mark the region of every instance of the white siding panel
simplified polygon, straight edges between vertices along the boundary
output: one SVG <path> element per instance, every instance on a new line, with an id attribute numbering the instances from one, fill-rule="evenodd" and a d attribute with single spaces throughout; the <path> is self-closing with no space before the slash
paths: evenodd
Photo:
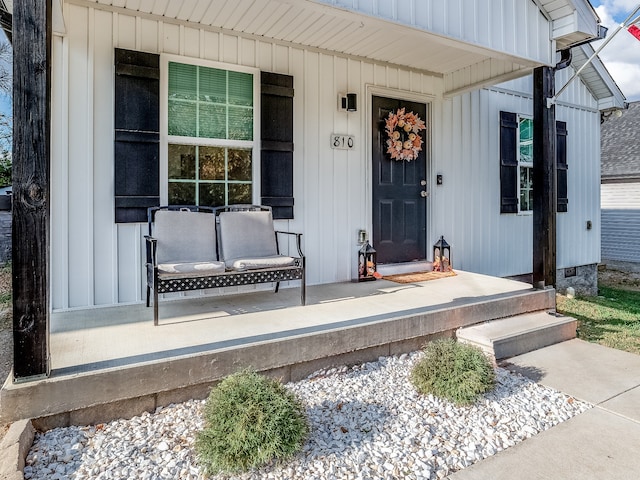
<path id="1" fill-rule="evenodd" d="M 296 143 L 295 152 L 300 152 L 300 142 L 302 146 L 303 156 L 301 160 L 304 165 L 304 201 L 302 205 L 297 201 L 296 214 L 302 217 L 304 224 L 305 252 L 307 256 L 308 278 L 316 280 L 322 278 L 323 261 L 320 256 L 323 237 L 315 233 L 322 230 L 321 220 L 324 208 L 321 202 L 320 167 L 321 156 L 319 154 L 321 143 L 319 136 L 316 132 L 320 131 L 320 113 L 322 104 L 317 93 L 323 81 L 321 74 L 320 59 L 320 53 L 305 52 L 304 93 L 303 91 L 304 110 L 302 139 Z M 296 160 L 300 157 L 296 154 Z"/>
<path id="2" fill-rule="evenodd" d="M 306 127 L 305 113 L 306 105 L 306 97 L 307 87 L 302 79 L 305 78 L 306 64 L 306 53 L 298 49 L 292 49 L 291 54 L 291 68 L 289 72 L 294 78 L 294 111 L 293 115 L 294 121 L 297 119 L 302 119 L 298 128 L 294 128 L 294 199 L 306 198 L 306 187 L 305 180 L 307 176 L 307 163 L 305 160 L 307 156 L 307 148 L 305 135 Z M 301 212 L 301 206 L 305 204 L 298 201 L 294 206 L 294 219 L 287 221 L 283 228 L 289 231 L 302 232 L 306 232 L 305 217 Z M 303 251 L 306 251 L 306 245 L 309 239 L 307 235 L 303 235 Z M 293 253 L 296 252 L 295 246 L 291 245 L 289 251 Z"/>
<path id="3" fill-rule="evenodd" d="M 205 31 L 204 36 L 203 43 L 204 41 L 203 50 L 203 58 L 210 60 L 215 61 L 219 59 L 219 40 L 220 34 L 213 32 Z"/>
<path id="4" fill-rule="evenodd" d="M 396 2 L 398 15 L 396 16 L 401 23 L 410 24 L 408 25 L 415 24 L 415 2 L 412 0 L 397 0 Z"/>
<path id="5" fill-rule="evenodd" d="M 117 245 L 118 257 L 117 275 L 118 277 L 118 303 L 129 303 L 140 301 L 142 297 L 142 286 L 144 258 L 141 254 L 141 248 L 143 240 L 143 235 L 148 232 L 141 230 L 146 226 L 143 224 L 119 224 L 116 226 L 118 234 L 118 241 Z"/>
<path id="6" fill-rule="evenodd" d="M 327 232 L 332 231 L 340 231 L 338 226 L 333 222 L 333 198 L 335 193 L 333 187 L 335 171 L 333 150 L 331 149 L 328 141 L 323 141 L 319 135 L 318 155 L 318 177 L 319 183 L 318 210 L 319 230 Z M 318 92 L 319 100 L 321 106 L 335 101 L 335 88 L 333 84 L 334 68 L 333 57 L 322 54 L 319 57 L 319 67 L 320 83 Z M 334 282 L 336 278 L 335 264 L 333 260 L 336 256 L 337 235 L 323 236 L 321 238 L 320 249 L 315 254 L 320 260 L 320 274 L 322 278 L 326 278 Z M 334 123 L 335 108 L 331 109 L 321 108 L 319 112 L 319 127 L 318 132 L 327 127 L 332 130 Z M 314 132 L 312 134 L 318 135 L 318 133 Z"/>
<path id="7" fill-rule="evenodd" d="M 418 28 L 426 29 L 435 33 L 522 57 L 548 64 L 553 63 L 552 45 L 549 39 L 549 23 L 533 1 L 473 0 L 450 0 L 445 2 L 436 0 L 372 0 L 365 2 L 358 0 L 315 0 L 318 2 L 343 8 Z"/>
<path id="8" fill-rule="evenodd" d="M 602 206 L 602 259 L 635 262 L 640 262 L 640 183 L 619 183 L 603 184 L 601 188 L 602 194 L 601 202 Z"/>
<path id="9" fill-rule="evenodd" d="M 198 58 L 202 57 L 201 56 L 200 33 L 201 31 L 197 29 L 184 27 L 183 30 L 183 38 L 184 50 L 183 54 L 190 57 Z"/>
<path id="10" fill-rule="evenodd" d="M 112 304 L 117 298 L 114 290 L 115 282 L 114 267 L 117 261 L 116 253 L 114 215 L 114 168 L 113 115 L 93 115 L 93 218 L 94 235 L 93 256 L 95 275 L 94 296 L 96 305 Z M 111 15 L 105 12 L 96 11 L 93 32 L 94 72 L 94 81 L 93 108 L 95 112 L 107 112 L 113 109 L 113 55 L 112 28 Z M 97 221 L 103 218 L 107 221 Z M 90 163 L 90 157 L 86 161 Z"/>
<path id="11" fill-rule="evenodd" d="M 93 279 L 91 274 L 93 270 L 93 259 L 90 251 L 93 238 L 93 220 L 91 208 L 92 202 L 92 158 L 93 154 L 91 124 L 91 95 L 89 90 L 93 75 L 89 70 L 90 57 L 88 36 L 89 30 L 89 10 L 71 5 L 69 9 L 70 20 L 68 29 L 69 49 L 69 72 L 74 72 L 68 76 L 69 86 L 68 108 L 69 114 L 69 143 L 68 176 L 69 181 L 68 202 L 66 206 L 68 210 L 69 240 L 68 245 L 69 307 L 91 305 L 93 301 Z"/>
<path id="12" fill-rule="evenodd" d="M 61 36 L 54 36 L 52 40 L 52 90 L 51 109 L 52 113 L 51 130 L 52 141 L 51 158 L 51 209 L 53 218 L 51 222 L 51 241 L 53 246 L 51 258 L 51 304 L 53 308 L 68 308 L 68 291 L 69 287 L 68 278 L 69 270 L 68 265 L 69 239 L 67 202 L 69 189 L 68 166 L 68 104 L 66 100 L 68 96 L 68 76 L 67 72 L 68 52 Z"/>
<path id="13" fill-rule="evenodd" d="M 237 37 L 228 35 L 222 35 L 222 53 L 221 57 L 223 62 L 234 64 L 238 62 L 238 48 L 239 42 Z"/>
<path id="14" fill-rule="evenodd" d="M 279 45 L 274 45 L 274 70 L 280 72 L 289 72 L 289 55 L 290 49 L 287 47 Z"/>
<path id="15" fill-rule="evenodd" d="M 258 49 L 258 61 L 256 66 L 262 70 L 269 71 L 274 71 L 273 62 L 273 54 L 272 52 L 275 45 L 270 43 L 260 42 Z"/>
<path id="16" fill-rule="evenodd" d="M 250 66 L 256 66 L 256 41 L 247 39 L 241 39 L 240 50 L 240 62 L 245 65 Z"/>
<path id="17" fill-rule="evenodd" d="M 116 44 L 119 48 L 130 49 L 134 49 L 137 47 L 136 42 L 136 18 L 126 15 L 117 15 L 117 19 L 114 25 L 117 30 L 116 38 L 118 43 Z"/>
<path id="18" fill-rule="evenodd" d="M 141 19 L 140 26 L 140 49 L 143 51 L 158 51 L 158 22 L 145 19 Z M 111 46 L 111 42 L 105 42 L 107 46 Z M 110 23 L 110 20 L 104 20 Z"/>
<path id="19" fill-rule="evenodd" d="M 168 23 L 162 23 L 162 43 L 161 47 L 165 53 L 180 54 L 181 38 L 180 31 L 181 27 L 177 25 Z"/>
<path id="20" fill-rule="evenodd" d="M 557 260 L 558 268 L 598 263 L 600 259 L 600 204 L 599 193 L 600 173 L 599 114 L 576 108 L 559 106 L 556 113 L 557 119 L 567 123 L 568 186 L 568 212 L 558 214 L 557 225 L 557 239 L 558 245 Z M 592 229 L 587 231 L 587 221 L 591 221 Z"/>

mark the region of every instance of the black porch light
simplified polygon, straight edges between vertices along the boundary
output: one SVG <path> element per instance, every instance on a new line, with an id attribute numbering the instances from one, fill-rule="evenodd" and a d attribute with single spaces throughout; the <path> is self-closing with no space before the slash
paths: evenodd
<path id="1" fill-rule="evenodd" d="M 370 245 L 368 241 L 366 241 L 359 250 L 358 261 L 358 282 L 376 280 L 377 276 L 377 269 L 376 250 Z"/>
<path id="2" fill-rule="evenodd" d="M 443 272 L 452 270 L 451 262 L 450 245 L 446 241 L 442 235 L 439 240 L 434 244 L 433 249 L 433 271 L 439 271 Z"/>

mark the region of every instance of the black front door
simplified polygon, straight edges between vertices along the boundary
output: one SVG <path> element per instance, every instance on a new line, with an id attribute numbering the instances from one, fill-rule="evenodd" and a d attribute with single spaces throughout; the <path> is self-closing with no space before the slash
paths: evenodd
<path id="1" fill-rule="evenodd" d="M 426 122 L 426 104 L 374 96 L 372 102 L 372 153 L 373 245 L 377 252 L 377 263 L 400 263 L 424 260 L 426 256 L 426 195 L 426 173 L 427 129 L 420 132 L 423 140 L 422 148 L 416 159 L 410 161 L 393 159 L 387 152 L 387 142 L 388 136 L 385 130 L 385 122 L 390 112 L 395 112 L 404 107 L 406 112 L 413 112 Z"/>

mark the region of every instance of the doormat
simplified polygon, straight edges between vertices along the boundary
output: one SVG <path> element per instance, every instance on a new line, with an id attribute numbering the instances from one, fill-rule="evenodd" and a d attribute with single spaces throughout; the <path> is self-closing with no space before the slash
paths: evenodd
<path id="1" fill-rule="evenodd" d="M 456 276 L 456 273 L 453 271 L 439 272 L 441 271 L 426 271 L 424 272 L 414 272 L 412 273 L 384 276 L 383 279 L 399 283 L 412 283 L 421 282 L 443 278 L 447 277 Z"/>

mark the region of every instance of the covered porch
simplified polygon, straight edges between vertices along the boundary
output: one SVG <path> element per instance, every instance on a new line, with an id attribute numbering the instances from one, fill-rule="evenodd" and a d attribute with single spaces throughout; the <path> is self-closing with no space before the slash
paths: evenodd
<path id="1" fill-rule="evenodd" d="M 426 170 L 423 186 L 433 188 L 420 234 L 428 245 L 436 235 L 455 233 L 459 239 L 474 237 L 468 225 L 450 223 L 443 208 L 458 189 L 464 190 L 463 163 L 451 166 L 450 159 L 467 158 L 448 131 L 464 131 L 462 120 L 452 113 L 459 95 L 555 65 L 555 50 L 598 35 L 598 20 L 586 1 L 528 2 L 501 10 L 482 0 L 479 14 L 462 4 L 435 6 L 411 2 L 412 8 L 389 8 L 386 2 L 359 2 L 263 0 L 258 2 L 63 0 L 17 3 L 14 15 L 16 76 L 26 83 L 16 86 L 16 117 L 14 241 L 20 248 L 14 250 L 15 381 L 2 391 L 3 412 L 20 418 L 45 415 L 53 421 L 84 423 L 94 414 L 109 416 L 105 405 L 130 405 L 132 414 L 181 398 L 202 395 L 213 382 L 239 367 L 251 365 L 287 379 L 298 378 L 326 363 L 344 363 L 417 348 L 431 335 L 446 334 L 461 326 L 553 306 L 553 290 L 532 291 L 529 285 L 460 272 L 457 277 L 408 286 L 378 282 L 367 285 L 330 282 L 352 278 L 355 232 L 372 229 L 371 98 L 373 93 L 418 100 L 429 107 L 433 158 L 422 163 Z M 253 72 L 256 78 L 263 71 L 294 77 L 297 96 L 292 108 L 296 127 L 291 133 L 298 147 L 291 159 L 287 184 L 296 195 L 295 216 L 282 221 L 282 229 L 304 232 L 310 273 L 309 307 L 299 308 L 293 292 L 171 302 L 165 306 L 160 328 L 153 329 L 149 311 L 141 305 L 141 241 L 146 225 L 138 222 L 119 223 L 113 213 L 120 199 L 116 186 L 113 113 L 115 100 L 114 55 L 115 48 L 149 53 L 163 58 Z M 148 158 L 163 160 L 152 168 L 153 191 L 144 197 L 167 204 L 168 139 L 163 129 L 161 147 Z M 333 150 L 327 141 L 331 132 L 357 136 L 357 148 L 351 151 Z M 361 97 L 360 113 L 336 110 L 336 96 L 350 91 Z M 262 166 L 257 139 L 252 198 L 262 201 Z M 555 242 L 551 235 L 535 246 L 555 262 Z M 487 176 L 484 192 L 494 192 L 499 174 Z M 508 226 L 498 215 L 491 231 L 516 231 Z M 555 264 L 534 262 L 536 271 L 555 272 Z M 169 117 L 164 111 L 153 118 L 165 128 Z M 483 143 L 494 145 L 499 137 L 486 132 Z M 166 69 L 151 76 L 166 86 Z M 452 171 L 438 192 L 436 177 Z M 534 307 L 524 306 L 523 298 L 534 299 Z M 475 269 L 497 275 L 520 273 L 491 271 Z M 478 114 L 464 116 L 477 122 Z M 497 150 L 485 158 L 498 158 Z M 157 124 L 151 133 L 160 136 Z"/>
<path id="2" fill-rule="evenodd" d="M 130 417 L 163 405 L 192 398 L 204 398 L 213 384 L 225 376 L 242 368 L 252 368 L 288 381 L 300 379 L 321 368 L 370 361 L 379 357 L 417 350 L 429 339 L 452 335 L 459 327 L 534 311 L 553 309 L 555 305 L 555 290 L 534 290 L 528 283 L 459 271 L 455 276 L 424 282 L 402 284 L 384 280 L 362 283 L 341 283 L 318 285 L 308 288 L 307 307 L 299 307 L 298 288 L 285 289 L 276 294 L 266 291 L 220 297 L 208 296 L 168 300 L 161 303 L 159 327 L 153 327 L 152 310 L 141 304 L 53 313 L 51 320 L 51 375 L 47 379 L 22 383 L 6 381 L 1 393 L 2 421 L 39 417 L 40 426 L 47 428 L 63 425 L 99 423 L 115 418 Z"/>

